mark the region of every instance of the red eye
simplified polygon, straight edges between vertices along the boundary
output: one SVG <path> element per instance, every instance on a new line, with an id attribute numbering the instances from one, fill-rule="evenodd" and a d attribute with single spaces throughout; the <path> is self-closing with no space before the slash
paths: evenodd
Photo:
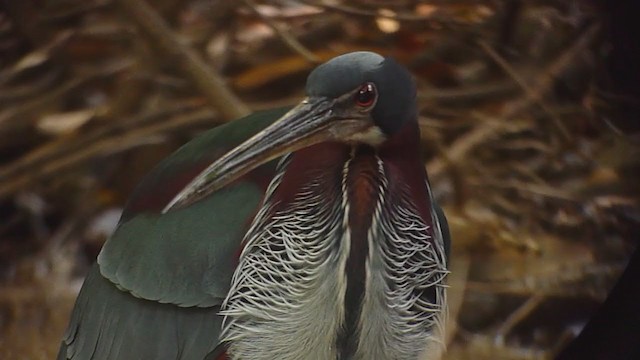
<path id="1" fill-rule="evenodd" d="M 375 101 L 377 96 L 377 92 L 374 83 L 364 83 L 360 88 L 355 96 L 355 101 L 358 106 L 364 107 L 368 107 L 372 105 Z"/>

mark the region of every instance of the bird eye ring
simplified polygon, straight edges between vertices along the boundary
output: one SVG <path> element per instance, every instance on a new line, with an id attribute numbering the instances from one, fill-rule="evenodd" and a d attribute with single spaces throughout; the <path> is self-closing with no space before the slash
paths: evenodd
<path id="1" fill-rule="evenodd" d="M 377 91 L 375 85 L 369 82 L 362 85 L 358 91 L 355 96 L 355 101 L 358 106 L 363 107 L 368 107 L 372 105 L 375 101 L 377 97 Z"/>

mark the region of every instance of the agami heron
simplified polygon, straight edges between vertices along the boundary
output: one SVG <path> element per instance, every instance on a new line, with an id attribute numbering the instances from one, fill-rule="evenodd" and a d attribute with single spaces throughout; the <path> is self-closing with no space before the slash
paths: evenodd
<path id="1" fill-rule="evenodd" d="M 317 67 L 307 78 L 307 97 L 296 107 L 257 113 L 204 133 L 161 162 L 142 182 L 128 203 L 115 233 L 105 244 L 80 291 L 58 359 L 418 359 L 439 349 L 446 309 L 445 286 L 449 240 L 445 216 L 433 200 L 419 151 L 420 139 L 417 119 L 416 88 L 408 71 L 391 59 L 368 51 L 341 55 Z"/>

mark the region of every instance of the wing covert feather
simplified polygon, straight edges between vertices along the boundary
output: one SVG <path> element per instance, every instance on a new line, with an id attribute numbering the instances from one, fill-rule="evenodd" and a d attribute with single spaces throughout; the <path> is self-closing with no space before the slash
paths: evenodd
<path id="1" fill-rule="evenodd" d="M 58 360 L 73 359 L 83 360 L 94 359 L 154 359 L 158 360 L 203 359 L 217 346 L 222 318 L 217 315 L 218 307 L 204 308 L 180 308 L 171 304 L 165 304 L 133 297 L 128 293 L 118 290 L 111 282 L 100 275 L 98 267 L 94 264 L 79 295 L 69 327 L 63 339 L 63 343 L 58 356 Z"/>
<path id="2" fill-rule="evenodd" d="M 236 256 L 245 230 L 257 207 L 262 195 L 260 189 L 250 184 L 242 184 L 216 193 L 206 199 L 186 208 L 159 216 L 155 214 L 141 214 L 120 225 L 111 239 L 103 248 L 98 258 L 101 274 L 115 284 L 137 297 L 186 307 L 195 306 L 205 307 L 219 305 L 226 295 L 235 266 Z"/>
<path id="3" fill-rule="evenodd" d="M 204 307 L 218 305 L 226 295 L 243 235 L 258 207 L 267 185 L 274 173 L 274 162 L 262 166 L 225 188 L 186 208 L 161 214 L 161 210 L 188 182 L 213 161 L 263 128 L 285 113 L 286 109 L 278 109 L 265 112 L 259 112 L 208 131 L 187 144 L 159 164 L 140 184 L 127 205 L 117 230 L 105 244 L 98 258 L 101 274 L 119 287 L 137 297 L 186 307 L 195 306 Z"/>
<path id="4" fill-rule="evenodd" d="M 222 318 L 218 315 L 219 305 L 226 295 L 245 231 L 256 212 L 265 190 L 275 171 L 275 161 L 261 166 L 229 186 L 186 208 L 161 215 L 163 206 L 194 177 L 213 161 L 271 123 L 288 110 L 283 108 L 254 114 L 208 131 L 187 144 L 156 166 L 137 188 L 126 206 L 116 232 L 107 242 L 89 273 L 80 292 L 58 355 L 58 360 L 69 359 L 122 359 L 126 358 L 171 360 L 182 359 L 204 359 L 216 353 Z"/>

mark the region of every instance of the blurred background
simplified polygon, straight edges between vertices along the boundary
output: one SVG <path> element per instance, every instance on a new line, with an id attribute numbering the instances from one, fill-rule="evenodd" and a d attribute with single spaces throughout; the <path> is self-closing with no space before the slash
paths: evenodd
<path id="1" fill-rule="evenodd" d="M 436 196 L 444 206 L 452 230 L 453 246 L 447 359 L 549 359 L 578 333 L 624 269 L 640 233 L 640 109 L 640 43 L 633 35 L 640 9 L 637 1 L 495 0 L 242 0 L 2 0 L 0 10 L 0 359 L 53 359 L 84 275 L 116 225 L 126 199 L 139 181 L 158 161 L 202 131 L 254 110 L 292 104 L 302 98 L 306 75 L 319 63 L 344 52 L 369 49 L 397 59 L 412 70 L 419 86 L 420 122 L 425 163 Z M 221 103 L 218 93 L 221 88 L 232 92 L 231 102 Z"/>

